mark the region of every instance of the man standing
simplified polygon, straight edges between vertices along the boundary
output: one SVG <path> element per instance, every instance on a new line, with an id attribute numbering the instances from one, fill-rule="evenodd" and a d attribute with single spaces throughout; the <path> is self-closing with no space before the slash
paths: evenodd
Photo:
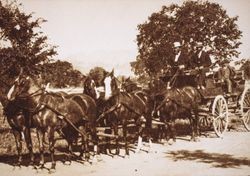
<path id="1" fill-rule="evenodd" d="M 207 47 L 202 48 L 204 47 L 199 46 L 197 49 L 197 52 L 193 55 L 193 59 L 192 59 L 196 66 L 195 69 L 198 70 L 197 79 L 197 88 L 200 89 L 205 89 L 205 82 L 206 72 L 208 72 L 210 67 L 212 63 L 209 55 Z"/>
<path id="2" fill-rule="evenodd" d="M 245 84 L 244 87 L 245 89 L 243 90 L 248 90 L 246 89 L 250 88 L 250 60 L 248 60 L 243 64 L 242 68 L 243 72 L 242 77 L 243 75 L 243 80 L 245 80 Z"/>
<path id="3" fill-rule="evenodd" d="M 223 60 L 221 64 L 223 66 L 219 69 L 218 73 L 218 77 L 220 81 L 220 82 L 225 83 L 226 83 L 227 89 L 227 93 L 232 93 L 232 80 L 235 75 L 235 70 L 229 65 L 229 61 L 227 60 Z"/>

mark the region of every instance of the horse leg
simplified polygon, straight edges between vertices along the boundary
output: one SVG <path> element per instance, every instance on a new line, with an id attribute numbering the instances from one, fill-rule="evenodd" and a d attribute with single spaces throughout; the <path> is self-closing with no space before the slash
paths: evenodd
<path id="1" fill-rule="evenodd" d="M 171 120 L 169 124 L 170 126 L 171 133 L 171 137 L 173 140 L 173 142 L 176 142 L 176 133 L 175 124 L 175 120 Z"/>
<path id="2" fill-rule="evenodd" d="M 37 129 L 37 134 L 39 146 L 40 158 L 40 168 L 42 168 L 43 170 L 45 162 L 44 155 L 44 146 L 45 134 L 44 130 L 40 129 Z"/>
<path id="3" fill-rule="evenodd" d="M 129 151 L 127 139 L 127 121 L 126 118 L 123 122 L 122 127 L 123 125 L 123 137 L 125 144 L 125 155 L 129 155 Z"/>
<path id="4" fill-rule="evenodd" d="M 143 130 L 141 118 L 140 116 L 138 119 L 135 119 L 136 128 L 137 130 L 137 134 L 135 140 L 137 137 L 137 146 L 135 152 L 137 153 L 141 150 L 142 146 L 142 136 Z"/>
<path id="5" fill-rule="evenodd" d="M 16 146 L 18 155 L 18 159 L 17 164 L 20 168 L 21 165 L 22 159 L 21 151 L 22 153 L 22 135 L 21 133 L 23 132 L 18 131 L 13 129 L 13 134 L 15 138 Z"/>
<path id="6" fill-rule="evenodd" d="M 116 147 L 115 145 L 116 149 L 116 155 L 119 155 L 120 151 L 119 143 L 118 132 L 118 122 L 116 122 L 113 124 L 113 128 L 115 137 L 115 143 Z M 110 148 L 109 149 L 110 151 Z"/>
<path id="7" fill-rule="evenodd" d="M 54 156 L 54 148 L 55 142 L 54 133 L 55 131 L 53 127 L 50 127 L 48 130 L 48 136 L 49 144 L 49 148 L 51 159 L 52 164 L 51 165 L 51 169 L 54 170 L 55 170 L 56 164 Z"/>
<path id="8" fill-rule="evenodd" d="M 194 118 L 191 116 L 193 115 L 189 116 L 190 125 L 191 129 L 191 137 L 190 141 L 195 141 L 195 132 L 194 125 L 195 121 L 194 123 Z"/>
<path id="9" fill-rule="evenodd" d="M 169 129 L 169 134 L 170 132 L 169 136 L 170 135 L 169 137 L 173 139 L 173 142 L 176 142 L 176 132 L 175 125 L 175 121 L 177 114 L 175 112 L 171 112 L 169 115 L 169 119 L 170 117 L 168 125 Z"/>
<path id="10" fill-rule="evenodd" d="M 195 132 L 195 137 L 199 137 L 200 133 L 199 125 L 199 121 L 198 110 L 195 110 L 194 113 L 194 124 L 195 130 L 194 128 Z"/>
<path id="11" fill-rule="evenodd" d="M 66 163 L 68 160 L 70 166 L 71 162 L 71 157 L 73 153 L 72 147 L 73 143 L 74 142 L 70 139 L 67 139 L 68 147 L 68 152 L 66 156 L 67 156 L 66 159 Z"/>
<path id="12" fill-rule="evenodd" d="M 32 143 L 31 134 L 30 128 L 25 128 L 24 131 L 24 133 L 26 144 L 30 154 L 30 164 L 33 165 L 34 165 L 34 158 L 33 147 Z"/>
<path id="13" fill-rule="evenodd" d="M 97 155 L 101 154 L 100 153 L 98 145 L 99 147 L 98 143 L 99 145 L 99 139 L 97 135 L 96 127 L 93 127 L 93 129 L 91 129 L 91 137 L 93 142 L 94 148 L 93 147 L 94 152 L 94 156 Z"/>
<path id="14" fill-rule="evenodd" d="M 89 147 L 89 145 L 88 136 L 86 132 L 85 127 L 81 126 L 83 127 L 80 127 L 81 132 L 83 133 L 82 136 L 82 140 L 81 151 L 80 156 L 83 156 L 83 153 L 85 153 L 85 160 L 86 158 L 88 162 L 90 158 Z"/>

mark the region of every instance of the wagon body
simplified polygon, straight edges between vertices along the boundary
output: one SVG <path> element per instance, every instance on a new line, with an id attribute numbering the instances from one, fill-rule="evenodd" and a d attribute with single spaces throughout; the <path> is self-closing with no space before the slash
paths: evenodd
<path id="1" fill-rule="evenodd" d="M 213 128 L 217 136 L 221 137 L 227 129 L 229 121 L 229 116 L 230 112 L 231 112 L 238 116 L 242 120 L 244 125 L 249 132 L 250 130 L 250 88 L 244 90 L 244 81 L 242 78 L 241 71 L 237 71 L 236 75 L 232 81 L 233 83 L 233 91 L 230 93 L 226 93 L 226 85 L 220 82 L 218 78 L 218 74 L 215 70 L 215 72 L 207 72 L 206 75 L 205 85 L 205 89 L 198 89 L 202 97 L 202 102 L 199 107 L 200 125 L 201 129 L 208 129 Z M 186 70 L 188 71 L 183 71 L 181 75 L 177 75 L 174 82 L 170 82 L 172 83 L 171 88 L 179 88 L 183 86 L 190 86 L 197 87 L 196 77 L 200 73 L 196 70 Z M 173 80 L 173 75 L 165 75 L 160 77 L 162 81 L 166 83 Z"/>

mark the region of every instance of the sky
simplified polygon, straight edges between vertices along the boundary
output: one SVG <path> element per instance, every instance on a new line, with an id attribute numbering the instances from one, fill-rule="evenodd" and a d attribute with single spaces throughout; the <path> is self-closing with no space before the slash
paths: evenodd
<path id="1" fill-rule="evenodd" d="M 71 62 L 75 68 L 86 74 L 92 68 L 96 66 L 101 66 L 108 70 L 114 68 L 117 75 L 132 75 L 130 66 L 130 62 L 135 60 L 138 53 L 136 41 L 136 35 L 138 34 L 137 25 L 144 23 L 153 12 L 158 12 L 163 5 L 169 5 L 172 3 L 182 4 L 184 0 L 18 0 L 22 5 L 22 9 L 27 13 L 33 13 L 34 18 L 41 17 L 48 21 L 42 24 L 41 29 L 49 38 L 49 43 L 57 46 L 58 55 L 53 58 L 63 60 Z M 240 30 L 243 31 L 242 44 L 239 49 L 241 53 L 239 58 L 250 58 L 250 9 L 250 0 L 208 0 L 219 3 L 228 13 L 230 17 L 239 15 L 238 25 Z"/>

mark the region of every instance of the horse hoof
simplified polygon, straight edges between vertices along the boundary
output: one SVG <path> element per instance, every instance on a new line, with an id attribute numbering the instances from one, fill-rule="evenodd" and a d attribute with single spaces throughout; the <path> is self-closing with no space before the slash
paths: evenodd
<path id="1" fill-rule="evenodd" d="M 55 170 L 56 166 L 56 164 L 54 163 L 52 163 L 50 170 Z"/>
<path id="2" fill-rule="evenodd" d="M 200 139 L 196 138 L 194 142 L 200 142 Z"/>
<path id="3" fill-rule="evenodd" d="M 98 160 L 96 156 L 96 155 L 92 158 L 92 162 L 93 164 L 98 162 Z"/>
<path id="4" fill-rule="evenodd" d="M 196 138 L 191 138 L 190 141 L 193 142 L 199 142 L 200 140 Z"/>
<path id="5" fill-rule="evenodd" d="M 124 159 L 129 159 L 130 157 L 130 155 L 126 154 L 124 157 Z"/>
<path id="6" fill-rule="evenodd" d="M 15 165 L 20 168 L 21 168 L 21 162 L 19 162 Z"/>
<path id="7" fill-rule="evenodd" d="M 56 169 L 55 168 L 51 168 L 50 170 L 49 168 L 49 174 L 52 174 L 56 172 Z"/>
<path id="8" fill-rule="evenodd" d="M 172 140 L 170 140 L 166 143 L 168 143 L 168 145 L 173 145 L 174 141 Z"/>
<path id="9" fill-rule="evenodd" d="M 62 163 L 65 165 L 71 165 L 71 161 L 69 160 L 67 160 Z"/>
<path id="10" fill-rule="evenodd" d="M 38 170 L 38 169 L 34 164 L 32 168 L 34 170 Z"/>
<path id="11" fill-rule="evenodd" d="M 40 163 L 39 165 L 40 165 L 39 169 L 45 169 L 46 168 L 44 163 Z"/>

